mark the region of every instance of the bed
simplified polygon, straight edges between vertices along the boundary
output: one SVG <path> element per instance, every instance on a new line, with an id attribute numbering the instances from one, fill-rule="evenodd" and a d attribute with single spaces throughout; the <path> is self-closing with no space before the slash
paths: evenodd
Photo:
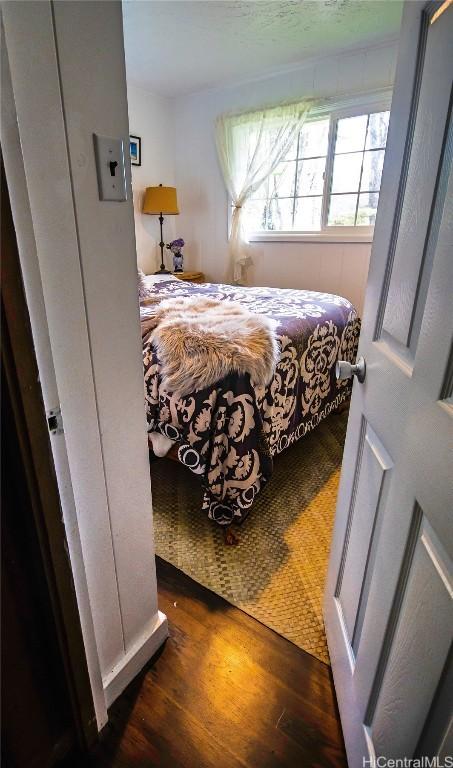
<path id="1" fill-rule="evenodd" d="M 210 519 L 223 526 L 243 522 L 257 494 L 272 475 L 273 458 L 316 427 L 319 423 L 350 398 L 350 383 L 335 379 L 335 364 L 338 359 L 355 361 L 360 325 L 355 308 L 347 299 L 330 294 L 299 290 L 233 286 L 221 284 L 195 284 L 180 281 L 168 274 L 157 279 L 146 278 L 147 287 L 156 302 L 174 297 L 208 296 L 226 302 L 237 302 L 252 312 L 272 317 L 276 323 L 276 332 L 280 353 L 273 377 L 267 386 L 254 386 L 249 375 L 232 371 L 213 385 L 181 397 L 165 389 L 162 382 L 161 366 L 152 336 L 146 329 L 146 308 L 141 308 L 146 408 L 150 447 L 163 443 L 165 452 L 172 445 L 179 461 L 200 477 L 203 492 L 202 509 Z"/>

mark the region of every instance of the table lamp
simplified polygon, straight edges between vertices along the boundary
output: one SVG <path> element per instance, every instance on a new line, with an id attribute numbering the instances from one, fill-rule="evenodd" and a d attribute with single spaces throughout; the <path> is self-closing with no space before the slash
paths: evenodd
<path id="1" fill-rule="evenodd" d="M 165 268 L 164 257 L 164 250 L 165 244 L 163 240 L 163 227 L 164 215 L 175 215 L 179 214 L 177 199 L 176 188 L 164 186 L 161 184 L 158 186 L 146 188 L 145 196 L 142 210 L 144 214 L 158 215 L 160 223 L 160 236 L 161 262 L 160 269 L 155 272 L 155 274 L 170 274 L 170 271 Z"/>

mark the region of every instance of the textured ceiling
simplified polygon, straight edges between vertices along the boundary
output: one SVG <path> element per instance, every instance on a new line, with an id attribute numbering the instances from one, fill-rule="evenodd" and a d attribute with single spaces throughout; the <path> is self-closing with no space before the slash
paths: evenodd
<path id="1" fill-rule="evenodd" d="M 171 96 L 232 83 L 271 73 L 313 57 L 323 56 L 380 42 L 398 36 L 402 7 L 401 0 L 256 0 L 252 1 L 194 0 L 123 0 L 124 31 L 128 77 L 131 82 L 151 90 Z"/>

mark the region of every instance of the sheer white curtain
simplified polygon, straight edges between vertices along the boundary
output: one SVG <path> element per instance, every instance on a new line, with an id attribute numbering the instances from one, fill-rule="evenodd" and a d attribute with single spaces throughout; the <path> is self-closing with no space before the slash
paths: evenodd
<path id="1" fill-rule="evenodd" d="M 227 189 L 232 199 L 233 207 L 229 248 L 232 261 L 234 282 L 239 283 L 243 280 L 244 269 L 250 261 L 250 257 L 247 233 L 244 226 L 243 207 L 249 198 L 273 172 L 286 155 L 308 115 L 313 102 L 305 101 L 240 114 L 220 116 L 216 122 L 216 142 L 219 159 Z"/>

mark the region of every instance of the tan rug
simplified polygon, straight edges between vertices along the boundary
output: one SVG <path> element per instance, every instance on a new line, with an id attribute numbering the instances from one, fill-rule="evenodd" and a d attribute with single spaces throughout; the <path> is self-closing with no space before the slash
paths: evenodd
<path id="1" fill-rule="evenodd" d="M 201 494 L 199 479 L 186 468 L 171 460 L 161 459 L 152 463 L 152 483 L 156 553 L 182 571 L 320 660 L 329 663 L 322 616 L 322 603 L 347 419 L 347 413 L 331 416 L 311 433 L 275 459 L 273 477 L 256 501 L 243 525 L 235 528 L 241 543 L 235 547 L 224 546 L 222 531 L 200 511 Z"/>

